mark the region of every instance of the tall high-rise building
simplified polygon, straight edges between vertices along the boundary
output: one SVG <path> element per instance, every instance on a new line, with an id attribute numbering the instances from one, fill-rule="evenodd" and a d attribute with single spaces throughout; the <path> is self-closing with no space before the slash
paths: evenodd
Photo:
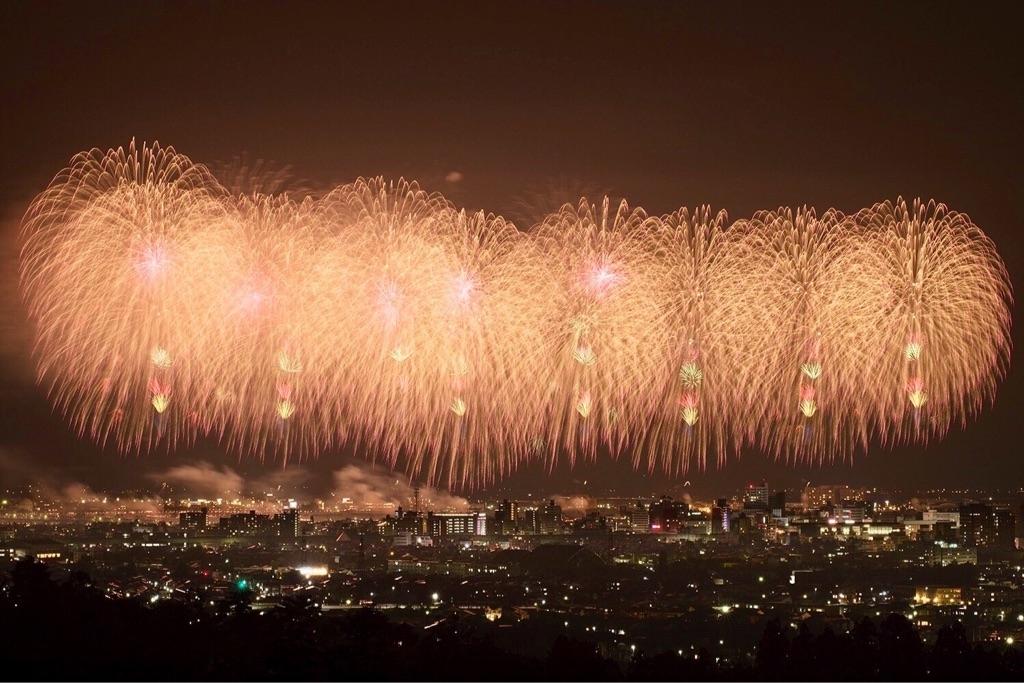
<path id="1" fill-rule="evenodd" d="M 537 507 L 524 507 L 520 512 L 520 530 L 529 533 L 538 533 L 539 525 L 539 512 Z"/>
<path id="2" fill-rule="evenodd" d="M 762 481 L 761 485 L 749 484 L 744 494 L 743 506 L 745 510 L 756 510 L 768 512 L 769 508 L 769 497 L 768 488 L 766 482 Z"/>
<path id="3" fill-rule="evenodd" d="M 538 509 L 537 514 L 537 532 L 541 534 L 561 534 L 563 530 L 562 508 L 555 504 L 554 500 L 550 500 L 548 504 Z"/>
<path id="4" fill-rule="evenodd" d="M 494 516 L 494 529 L 491 533 L 513 533 L 518 529 L 520 521 L 519 506 L 517 502 L 504 499 L 496 508 Z"/>
<path id="5" fill-rule="evenodd" d="M 401 533 L 410 534 L 414 536 L 425 536 L 429 534 L 429 530 L 427 524 L 427 516 L 416 510 L 406 511 L 400 506 L 397 509 L 393 524 L 395 533 Z"/>
<path id="6" fill-rule="evenodd" d="M 988 541 L 993 523 L 991 507 L 982 503 L 967 503 L 961 505 L 959 510 L 960 538 L 962 544 L 969 547 L 984 546 L 989 545 Z"/>
<path id="7" fill-rule="evenodd" d="M 992 537 L 992 546 L 1003 549 L 1012 549 L 1016 547 L 1015 536 L 1015 515 L 1011 509 L 1004 507 L 997 507 L 993 510 L 992 517 L 993 521 L 991 537 Z"/>
<path id="8" fill-rule="evenodd" d="M 208 508 L 204 507 L 197 511 L 188 511 L 180 513 L 179 518 L 179 526 L 183 529 L 190 530 L 196 530 L 205 529 L 207 525 Z"/>
<path id="9" fill-rule="evenodd" d="M 712 509 L 711 529 L 713 534 L 722 533 L 729 533 L 731 530 L 731 510 L 726 499 L 718 499 L 715 506 Z"/>
<path id="10" fill-rule="evenodd" d="M 297 509 L 289 508 L 274 516 L 278 526 L 278 534 L 281 538 L 288 539 L 295 539 L 299 537 L 299 514 Z"/>
<path id="11" fill-rule="evenodd" d="M 634 507 L 630 509 L 630 513 L 631 527 L 632 531 L 646 533 L 650 530 L 651 517 L 649 507 L 639 500 Z"/>
<path id="12" fill-rule="evenodd" d="M 662 496 L 660 500 L 649 505 L 650 519 L 650 530 L 657 532 L 675 532 L 688 521 L 689 505 L 683 501 L 676 501 L 667 496 Z"/>
<path id="13" fill-rule="evenodd" d="M 1015 515 L 1011 509 L 1004 507 L 995 507 L 980 503 L 967 503 L 960 506 L 959 525 L 960 541 L 966 546 L 1011 549 L 1015 547 Z"/>

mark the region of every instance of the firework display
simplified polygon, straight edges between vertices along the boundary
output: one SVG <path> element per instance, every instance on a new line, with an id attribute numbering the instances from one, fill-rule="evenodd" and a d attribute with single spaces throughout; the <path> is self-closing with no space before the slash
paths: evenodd
<path id="1" fill-rule="evenodd" d="M 177 447 L 210 436 L 244 457 L 302 459 L 347 446 L 368 452 L 429 481 L 474 486 L 498 479 L 526 461 L 628 456 L 637 468 L 675 473 L 725 460 L 747 445 L 791 461 L 848 459 L 872 444 L 922 443 L 941 436 L 991 403 L 1010 361 L 1011 285 L 994 245 L 968 218 L 937 203 L 882 203 L 851 215 L 805 208 L 760 213 L 727 227 L 727 216 L 704 207 L 659 217 L 607 201 L 564 206 L 534 226 L 515 226 L 499 216 L 467 212 L 409 182 L 360 179 L 315 199 L 228 191 L 208 170 L 169 148 L 132 146 L 80 154 L 31 205 L 22 225 L 21 284 L 37 331 L 38 376 L 76 431 L 127 453 Z"/>

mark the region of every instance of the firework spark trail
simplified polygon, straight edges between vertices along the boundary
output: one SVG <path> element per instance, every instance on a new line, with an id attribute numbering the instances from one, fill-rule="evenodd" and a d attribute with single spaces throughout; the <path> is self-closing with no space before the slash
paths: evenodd
<path id="1" fill-rule="evenodd" d="M 890 300 L 885 329 L 889 335 L 876 381 L 881 423 L 887 421 L 892 431 L 887 435 L 892 442 L 916 442 L 943 435 L 954 420 L 964 424 L 986 404 L 994 400 L 996 384 L 1009 368 L 1011 319 L 1007 303 L 1011 298 L 1009 278 L 992 242 L 963 214 L 948 211 L 943 204 L 915 202 L 911 205 L 883 203 L 861 212 L 857 220 L 868 227 L 884 272 L 880 281 Z"/>
<path id="2" fill-rule="evenodd" d="M 721 305 L 715 298 L 728 288 L 731 276 L 723 226 L 727 218 L 723 212 L 713 215 L 707 206 L 691 213 L 685 209 L 660 219 L 646 221 L 642 228 L 649 262 L 653 269 L 651 282 L 657 289 L 652 293 L 661 310 L 652 330 L 657 335 L 647 351 L 656 364 L 650 393 L 655 403 L 650 409 L 654 419 L 643 448 L 634 450 L 634 464 L 639 467 L 643 456 L 649 469 L 660 467 L 667 472 L 685 472 L 692 463 L 701 468 L 709 448 L 722 463 L 730 449 L 738 449 L 740 441 L 731 439 L 727 423 L 738 416 L 728 414 L 735 398 L 731 393 L 733 378 L 730 354 L 736 350 L 728 323 L 736 309 Z"/>
<path id="3" fill-rule="evenodd" d="M 681 474 L 712 459 L 720 466 L 747 444 L 794 462 L 852 458 L 871 444 L 925 443 L 990 404 L 1010 362 L 1011 289 L 994 244 L 966 217 L 935 203 L 882 203 L 849 216 L 806 208 L 760 212 L 727 228 L 727 217 L 707 207 L 656 217 L 620 202 L 567 204 L 525 232 L 498 216 L 466 212 L 404 180 L 360 179 L 316 199 L 227 191 L 206 168 L 165 147 L 81 153 L 33 203 L 23 221 L 22 288 L 37 328 L 38 376 L 76 431 L 128 453 L 175 447 L 210 434 L 241 456 L 304 459 L 350 444 L 428 481 L 474 486 L 502 478 L 528 459 L 594 459 L 600 452 L 629 455 L 635 467 Z"/>
<path id="4" fill-rule="evenodd" d="M 838 418 L 842 413 L 827 409 L 828 403 L 843 400 L 833 377 L 839 378 L 846 371 L 841 355 L 844 350 L 823 333 L 824 313 L 838 295 L 843 274 L 835 267 L 836 256 L 842 252 L 847 231 L 842 230 L 835 212 L 827 212 L 820 220 L 813 210 L 780 209 L 776 212 L 761 212 L 748 221 L 744 239 L 751 242 L 750 252 L 762 256 L 753 260 L 751 277 L 764 288 L 761 304 L 767 317 L 777 322 L 771 327 L 776 338 L 762 353 L 764 376 L 759 390 L 765 417 L 758 421 L 757 439 L 777 455 L 799 459 L 807 452 L 830 455 L 842 433 L 841 427 L 828 418 Z"/>
<path id="5" fill-rule="evenodd" d="M 651 411 L 655 397 L 650 389 L 660 372 L 653 349 L 661 305 L 650 285 L 650 259 L 645 257 L 644 244 L 636 235 L 648 218 L 641 210 L 631 210 L 624 202 L 612 213 L 607 199 L 600 208 L 583 201 L 576 208 L 568 205 L 537 228 L 535 234 L 551 270 L 558 279 L 557 312 L 548 334 L 548 352 L 542 366 L 548 375 L 543 379 L 551 433 L 549 458 L 562 450 L 572 462 L 576 457 L 593 458 L 600 443 L 609 446 L 614 454 L 623 448 Z"/>
<path id="6" fill-rule="evenodd" d="M 174 386 L 173 377 L 192 379 L 187 367 L 174 366 L 174 347 L 189 336 L 191 311 L 188 293 L 193 287 L 187 261 L 201 226 L 218 222 L 225 214 L 219 187 L 203 166 L 196 166 L 170 149 L 137 150 L 133 147 L 104 155 L 96 151 L 78 156 L 36 200 L 26 218 L 21 280 L 37 325 L 40 379 L 49 383 L 52 397 L 80 432 L 87 432 L 102 443 L 111 438 L 123 450 L 148 448 L 150 415 L 127 406 L 150 403 L 156 396 L 149 391 L 152 378 L 167 383 L 167 391 L 156 401 L 165 407 L 184 389 Z M 181 435 L 176 426 L 166 435 L 171 444 Z"/>

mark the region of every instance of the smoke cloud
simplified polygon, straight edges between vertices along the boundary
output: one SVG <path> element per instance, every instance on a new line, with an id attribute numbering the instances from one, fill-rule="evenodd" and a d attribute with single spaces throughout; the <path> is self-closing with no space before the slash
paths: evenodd
<path id="1" fill-rule="evenodd" d="M 381 507 L 386 506 L 412 508 L 415 498 L 415 488 L 404 479 L 396 476 L 392 473 L 353 464 L 334 472 L 334 491 L 331 496 L 338 502 L 346 500 L 356 507 Z M 459 510 L 468 509 L 470 503 L 465 499 L 431 487 L 420 487 L 419 497 L 421 509 L 437 511 L 454 509 Z"/>
<path id="2" fill-rule="evenodd" d="M 322 484 L 323 478 L 300 466 L 274 470 L 254 477 L 248 477 L 230 467 L 200 461 L 195 463 L 178 465 L 149 476 L 152 481 L 167 485 L 173 495 L 201 498 L 223 498 L 227 499 L 272 494 L 278 500 L 291 498 L 307 502 L 312 498 L 322 498 L 334 504 L 343 504 L 356 508 L 412 508 L 416 497 L 415 487 L 404 478 L 392 472 L 369 465 L 351 464 L 333 472 L 327 491 Z M 435 488 L 424 486 L 419 489 L 420 508 L 424 510 L 465 510 L 470 506 L 466 499 Z"/>
<path id="3" fill-rule="evenodd" d="M 162 503 L 159 499 L 150 497 L 133 498 L 129 497 L 118 497 L 96 492 L 87 485 L 75 482 L 59 488 L 45 487 L 41 490 L 42 497 L 50 501 L 82 504 L 86 504 L 94 510 L 103 510 L 132 513 L 148 513 L 154 514 L 162 512 Z"/>
<path id="4" fill-rule="evenodd" d="M 209 462 L 201 461 L 196 463 L 179 465 L 148 476 L 152 481 L 166 484 L 176 491 L 192 497 L 207 498 L 229 498 L 274 493 L 277 498 L 299 497 L 311 478 L 311 474 L 300 466 L 274 470 L 256 477 L 247 477 L 229 467 L 219 467 Z"/>
<path id="5" fill-rule="evenodd" d="M 572 496 L 558 495 L 554 495 L 549 497 L 554 500 L 556 504 L 560 506 L 564 512 L 584 512 L 589 509 L 596 507 L 596 501 L 586 496 L 576 495 Z"/>

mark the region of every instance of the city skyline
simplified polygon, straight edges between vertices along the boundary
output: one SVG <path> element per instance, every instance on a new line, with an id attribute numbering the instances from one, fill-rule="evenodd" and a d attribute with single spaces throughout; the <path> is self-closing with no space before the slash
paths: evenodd
<path id="1" fill-rule="evenodd" d="M 78 9 L 59 3 L 45 6 L 15 5 L 5 25 L 31 27 L 5 39 L 5 80 L 16 102 L 5 115 L 4 212 L 3 428 L 0 480 L 37 477 L 111 488 L 145 481 L 176 466 L 205 463 L 255 480 L 280 470 L 280 464 L 244 462 L 212 443 L 190 450 L 127 457 L 76 438 L 33 381 L 30 334 L 16 285 L 17 223 L 32 197 L 80 149 L 126 146 L 131 139 L 169 143 L 198 162 L 215 163 L 243 155 L 291 166 L 294 176 L 317 187 L 375 174 L 413 179 L 469 208 L 512 214 L 545 185 L 599 188 L 657 213 L 705 204 L 728 211 L 731 221 L 777 205 L 833 207 L 849 212 L 895 197 L 935 199 L 965 213 L 993 239 L 1015 284 L 1021 273 L 1020 227 L 1024 217 L 1020 196 L 1020 93 L 1013 85 L 1021 68 L 997 12 L 954 7 L 937 14 L 914 4 L 893 11 L 884 26 L 867 9 L 794 6 L 772 12 L 762 8 L 647 5 L 637 12 L 606 4 L 565 5 L 560 11 L 498 5 L 509 19 L 500 26 L 451 6 L 431 17 L 418 16 L 411 4 L 367 14 L 392 28 L 381 45 L 339 40 L 313 16 L 329 11 L 314 3 L 276 27 L 274 6 L 258 4 L 244 17 L 219 6 L 201 14 L 194 7 L 141 9 L 136 13 Z M 786 465 L 754 450 L 724 465 L 673 477 L 633 470 L 628 461 L 560 464 L 550 473 L 537 462 L 496 483 L 503 490 L 560 489 L 567 494 L 615 483 L 641 491 L 682 489 L 688 480 L 715 489 L 766 479 L 787 487 L 808 480 L 824 483 L 991 486 L 1024 481 L 1024 463 L 1016 456 L 1022 431 L 1015 417 L 1022 383 L 1012 363 L 993 405 L 937 443 L 916 447 L 876 448 L 846 464 Z M 300 466 L 310 479 L 365 459 L 330 453 Z M 151 35 L 195 39 L 210 55 L 173 52 Z M 250 45 L 291 45 L 300 28 L 312 36 L 291 53 L 245 53 Z M 876 50 L 866 54 L 840 48 L 870 28 Z M 967 24 L 972 42 L 956 41 L 953 51 L 945 35 Z M 622 48 L 611 49 L 597 37 L 614 26 Z M 348 16 L 338 30 L 355 32 L 359 17 Z M 331 56 L 349 68 L 339 74 L 328 66 Z M 241 53 L 252 59 L 245 67 L 230 60 Z M 441 32 L 428 39 L 421 20 Z M 507 79 L 528 68 L 533 79 Z M 517 135 L 535 145 L 510 144 Z M 44 37 L 30 46 L 21 36 Z"/>

